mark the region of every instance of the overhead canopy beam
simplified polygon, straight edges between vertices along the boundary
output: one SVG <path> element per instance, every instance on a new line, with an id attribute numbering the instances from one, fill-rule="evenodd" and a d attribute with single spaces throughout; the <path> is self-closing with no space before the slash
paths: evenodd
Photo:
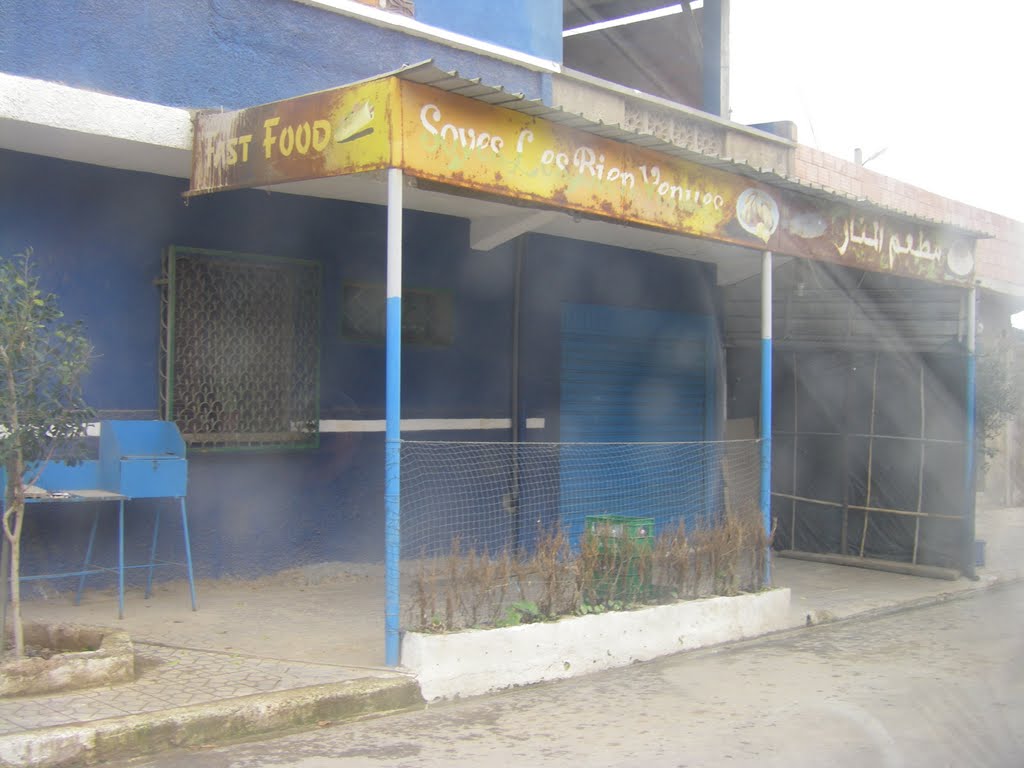
<path id="1" fill-rule="evenodd" d="M 558 212 L 541 210 L 530 211 L 525 209 L 522 215 L 476 218 L 470 221 L 470 245 L 473 250 L 488 251 L 525 233 L 537 230 L 551 222 L 560 215 Z"/>

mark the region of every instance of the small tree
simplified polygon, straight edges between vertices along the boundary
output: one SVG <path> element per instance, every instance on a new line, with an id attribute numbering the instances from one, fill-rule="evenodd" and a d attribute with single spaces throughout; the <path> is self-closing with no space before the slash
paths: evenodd
<path id="1" fill-rule="evenodd" d="M 24 653 L 20 595 L 20 545 L 25 513 L 26 486 L 34 484 L 46 463 L 60 450 L 64 459 L 74 459 L 91 413 L 82 398 L 81 381 L 88 368 L 91 349 L 79 323 L 65 324 L 55 296 L 42 291 L 30 263 L 31 251 L 0 261 L 0 458 L 6 470 L 5 504 L 2 520 L 4 536 L 11 549 L 10 574 L 11 607 L 15 655 L 21 657 Z"/>
<path id="2" fill-rule="evenodd" d="M 1021 412 L 1022 383 L 1012 361 L 1012 345 L 1010 337 L 1004 336 L 991 345 L 991 349 L 985 350 L 978 356 L 976 372 L 976 423 L 978 447 L 981 459 L 979 469 L 984 471 L 993 457 L 998 454 L 999 448 L 994 442 L 1008 420 Z"/>

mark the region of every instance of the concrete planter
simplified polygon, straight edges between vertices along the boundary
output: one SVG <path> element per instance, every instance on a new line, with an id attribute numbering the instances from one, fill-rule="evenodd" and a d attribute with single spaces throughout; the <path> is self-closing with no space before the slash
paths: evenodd
<path id="1" fill-rule="evenodd" d="M 788 627 L 790 589 L 777 589 L 732 597 L 716 597 L 634 610 L 565 618 L 555 622 L 436 635 L 406 632 L 402 639 L 402 665 L 416 674 L 425 700 L 471 696 L 520 685 L 567 678 L 648 660 L 682 651 L 753 637 Z"/>
<path id="2" fill-rule="evenodd" d="M 134 652 L 132 643 L 127 633 L 108 629 L 67 624 L 25 624 L 24 631 L 26 645 L 42 647 L 60 651 L 49 658 L 27 658 L 0 663 L 0 697 L 48 693 L 110 684 L 134 680 Z"/>

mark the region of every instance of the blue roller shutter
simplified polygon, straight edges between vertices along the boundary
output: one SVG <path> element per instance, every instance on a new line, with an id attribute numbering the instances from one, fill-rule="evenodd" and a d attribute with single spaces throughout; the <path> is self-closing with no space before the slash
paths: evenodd
<path id="1" fill-rule="evenodd" d="M 622 443 L 693 442 L 715 439 L 714 400 L 715 362 L 712 319 L 707 316 L 621 307 L 566 304 L 562 313 L 562 341 L 560 438 L 561 442 Z M 641 449 L 612 448 L 563 452 L 560 471 L 563 524 L 574 542 L 578 540 L 586 514 L 609 514 L 657 517 L 663 524 L 691 510 L 681 510 L 679 498 L 664 493 L 669 480 L 706 483 L 706 466 L 673 467 L 651 460 L 656 455 Z M 682 488 L 689 507 L 706 498 L 706 488 Z M 707 455 L 694 448 L 691 463 L 704 461 Z"/>

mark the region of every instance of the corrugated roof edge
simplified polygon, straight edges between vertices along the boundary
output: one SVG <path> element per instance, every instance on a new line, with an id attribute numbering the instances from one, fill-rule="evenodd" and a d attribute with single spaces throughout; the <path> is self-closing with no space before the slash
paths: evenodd
<path id="1" fill-rule="evenodd" d="M 484 102 L 578 129 L 601 137 L 632 144 L 710 167 L 735 173 L 778 187 L 832 202 L 840 201 L 865 210 L 918 223 L 924 223 L 950 229 L 975 238 L 993 238 L 992 233 L 967 228 L 948 221 L 923 216 L 875 202 L 865 197 L 834 190 L 771 170 L 754 167 L 745 162 L 726 157 L 707 155 L 680 147 L 654 136 L 624 129 L 619 125 L 593 121 L 581 115 L 548 105 L 539 100 L 528 99 L 521 93 L 509 93 L 501 86 L 482 83 L 480 78 L 464 78 L 456 71 L 445 71 L 436 66 L 431 59 L 370 79 L 393 76 Z"/>

